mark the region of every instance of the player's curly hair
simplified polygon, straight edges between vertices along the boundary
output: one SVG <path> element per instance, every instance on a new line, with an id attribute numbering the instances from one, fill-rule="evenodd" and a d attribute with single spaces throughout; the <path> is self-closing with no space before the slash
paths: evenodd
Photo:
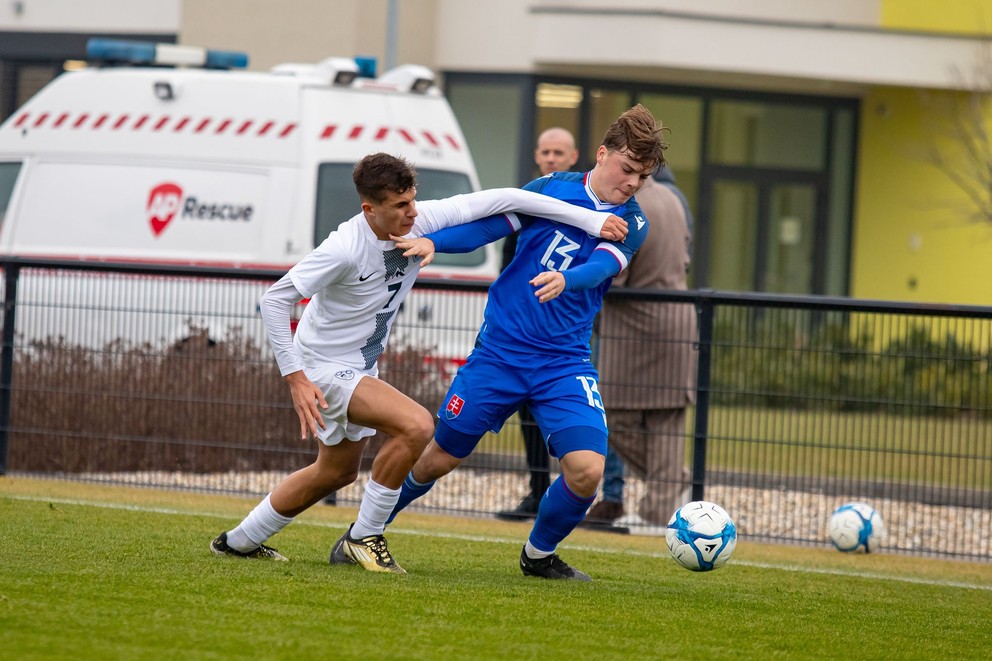
<path id="1" fill-rule="evenodd" d="M 603 138 L 602 145 L 612 151 L 625 151 L 630 158 L 646 166 L 650 165 L 656 170 L 666 163 L 664 151 L 669 146 L 664 140 L 664 133 L 670 130 L 659 121 L 656 121 L 651 112 L 641 104 L 637 104 L 618 117 L 609 128 Z"/>
<path id="2" fill-rule="evenodd" d="M 358 195 L 363 202 L 380 203 L 384 201 L 389 193 L 402 194 L 416 186 L 416 172 L 413 166 L 406 160 L 383 152 L 379 152 L 364 157 L 356 165 L 353 170 L 353 179 Z"/>

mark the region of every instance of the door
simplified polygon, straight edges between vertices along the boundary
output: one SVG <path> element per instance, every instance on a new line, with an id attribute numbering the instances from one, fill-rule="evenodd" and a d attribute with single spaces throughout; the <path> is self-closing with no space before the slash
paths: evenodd
<path id="1" fill-rule="evenodd" d="M 815 249 L 824 226 L 821 192 L 817 183 L 743 174 L 739 176 L 717 176 L 702 186 L 706 210 L 698 239 L 707 245 L 696 246 L 708 257 L 700 261 L 703 273 L 697 274 L 697 285 L 722 290 L 801 294 L 822 293 L 823 258 Z"/>

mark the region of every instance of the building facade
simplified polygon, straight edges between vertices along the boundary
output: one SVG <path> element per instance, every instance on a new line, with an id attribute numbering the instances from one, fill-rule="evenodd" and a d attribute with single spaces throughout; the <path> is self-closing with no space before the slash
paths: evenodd
<path id="1" fill-rule="evenodd" d="M 668 159 L 696 214 L 691 286 L 731 290 L 848 295 L 863 298 L 978 304 L 992 302 L 992 225 L 981 219 L 982 197 L 966 190 L 984 177 L 968 161 L 969 144 L 954 133 L 956 101 L 969 101 L 989 62 L 985 49 L 992 30 L 992 0 L 834 0 L 713 0 L 704 4 L 678 0 L 502 0 L 497 4 L 448 0 L 300 0 L 289 5 L 268 0 L 177 0 L 170 2 L 92 0 L 84 13 L 67 0 L 22 0 L 0 8 L 0 110 L 5 116 L 65 60 L 82 57 L 83 36 L 130 34 L 248 52 L 255 70 L 290 61 L 312 62 L 333 55 L 377 56 L 382 66 L 414 61 L 437 70 L 468 140 L 484 187 L 518 185 L 533 177 L 532 149 L 537 133 L 552 125 L 566 126 L 578 137 L 582 167 L 587 167 L 609 122 L 633 103 L 644 103 L 670 128 Z"/>

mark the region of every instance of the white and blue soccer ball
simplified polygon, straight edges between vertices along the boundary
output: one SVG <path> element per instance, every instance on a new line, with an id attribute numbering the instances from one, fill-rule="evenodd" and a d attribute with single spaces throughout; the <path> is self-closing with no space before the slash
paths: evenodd
<path id="1" fill-rule="evenodd" d="M 736 527 L 729 514 L 720 506 L 708 501 L 694 501 L 680 507 L 672 516 L 667 526 L 666 538 L 669 551 L 676 563 L 685 568 L 694 571 L 710 571 L 721 567 L 729 560 L 735 549 L 737 538 Z"/>
<path id="2" fill-rule="evenodd" d="M 829 535 L 832 542 L 837 549 L 844 552 L 862 552 L 866 553 L 877 552 L 885 535 L 884 524 L 881 517 L 876 510 L 867 504 L 858 502 L 844 504 L 832 513 L 829 524 Z"/>

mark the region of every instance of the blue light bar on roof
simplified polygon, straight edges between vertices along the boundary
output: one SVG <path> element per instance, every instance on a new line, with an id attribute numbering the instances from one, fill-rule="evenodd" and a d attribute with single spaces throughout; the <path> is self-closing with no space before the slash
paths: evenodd
<path id="1" fill-rule="evenodd" d="M 209 50 L 201 48 L 168 44 L 157 44 L 150 42 L 104 39 L 94 38 L 87 42 L 87 59 L 112 63 L 143 64 L 165 66 L 193 66 L 218 69 L 245 68 L 248 63 L 248 57 L 245 53 L 233 51 Z"/>
<path id="2" fill-rule="evenodd" d="M 376 78 L 377 61 L 375 57 L 365 56 L 355 56 L 354 61 L 358 69 L 358 76 L 365 78 Z"/>
<path id="3" fill-rule="evenodd" d="M 144 42 L 102 39 L 93 38 L 87 41 L 86 58 L 107 61 L 142 63 L 153 63 L 155 58 L 155 44 L 150 42 Z"/>

